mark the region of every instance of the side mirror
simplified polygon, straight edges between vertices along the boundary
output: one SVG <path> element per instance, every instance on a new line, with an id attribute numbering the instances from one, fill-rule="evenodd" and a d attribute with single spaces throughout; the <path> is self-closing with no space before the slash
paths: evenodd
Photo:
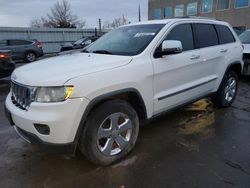
<path id="1" fill-rule="evenodd" d="M 180 53 L 184 50 L 183 49 L 181 41 L 175 40 L 167 40 L 163 41 L 161 48 L 156 51 L 155 53 L 155 57 L 161 57 L 165 55 L 174 54 Z"/>

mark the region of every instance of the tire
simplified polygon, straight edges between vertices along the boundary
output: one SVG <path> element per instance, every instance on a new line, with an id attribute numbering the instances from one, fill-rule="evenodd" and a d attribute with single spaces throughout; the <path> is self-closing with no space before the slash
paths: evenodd
<path id="1" fill-rule="evenodd" d="M 81 135 L 79 143 L 79 148 L 82 153 L 91 161 L 96 164 L 104 166 L 109 165 L 118 161 L 128 154 L 132 150 L 135 145 L 138 136 L 139 130 L 139 120 L 136 112 L 131 105 L 124 101 L 118 100 L 112 100 L 114 101 L 109 101 L 102 104 L 93 110 L 88 117 L 86 123 L 84 130 Z"/>
<path id="2" fill-rule="evenodd" d="M 36 61 L 37 56 L 36 55 L 34 52 L 27 52 L 25 55 L 25 61 L 28 62 L 32 62 Z"/>
<path id="3" fill-rule="evenodd" d="M 238 76 L 234 71 L 228 71 L 225 75 L 223 79 L 219 89 L 214 97 L 212 97 L 213 102 L 219 107 L 230 107 L 234 101 L 237 94 L 239 81 Z"/>

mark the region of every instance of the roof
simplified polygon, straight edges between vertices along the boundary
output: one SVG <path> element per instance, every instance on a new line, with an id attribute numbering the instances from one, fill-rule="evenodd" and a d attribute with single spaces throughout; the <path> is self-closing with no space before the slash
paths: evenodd
<path id="1" fill-rule="evenodd" d="M 212 18 L 200 17 L 183 17 L 179 18 L 175 18 L 167 19 L 156 20 L 152 20 L 130 24 L 131 25 L 151 24 L 166 24 L 170 22 L 181 21 L 201 21 L 215 23 L 219 24 L 223 24 L 224 25 L 228 23 L 226 22 L 220 21 Z"/>

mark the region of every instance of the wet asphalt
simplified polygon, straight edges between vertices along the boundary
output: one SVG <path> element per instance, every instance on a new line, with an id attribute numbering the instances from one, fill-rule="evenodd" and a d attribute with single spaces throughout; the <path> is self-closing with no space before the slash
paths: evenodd
<path id="1" fill-rule="evenodd" d="M 167 114 L 144 127 L 141 127 L 139 137 L 135 148 L 125 159 L 118 163 L 108 167 L 99 167 L 90 163 L 78 151 L 75 157 L 71 157 L 61 154 L 55 152 L 53 153 L 42 150 L 38 147 L 27 143 L 20 138 L 9 124 L 4 115 L 4 101 L 9 89 L 9 80 L 0 80 L 0 188 L 22 187 L 27 188 L 31 187 L 58 188 L 98 187 L 125 188 L 162 188 L 172 187 L 189 188 L 197 187 L 208 188 L 235 187 L 246 188 L 250 188 L 250 78 L 244 78 L 241 82 L 237 97 L 232 107 L 224 109 L 219 109 L 213 106 L 209 99 L 204 99 L 190 105 Z"/>

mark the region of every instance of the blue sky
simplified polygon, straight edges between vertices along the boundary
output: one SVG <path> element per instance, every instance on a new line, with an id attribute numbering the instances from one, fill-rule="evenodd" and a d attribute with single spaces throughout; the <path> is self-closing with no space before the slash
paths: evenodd
<path id="1" fill-rule="evenodd" d="M 115 18 L 121 17 L 123 15 L 131 22 L 138 22 L 138 6 L 140 2 L 141 8 L 142 20 L 147 20 L 147 0 L 69 0 L 73 13 L 77 15 L 81 18 L 86 21 L 88 27 L 94 27 L 98 25 L 98 18 L 100 18 L 104 21 L 111 21 Z M 59 0 L 0 0 L 0 26 L 9 26 L 24 27 L 29 26 L 30 22 L 33 18 L 37 18 L 43 16 L 50 12 L 50 8 Z"/>

